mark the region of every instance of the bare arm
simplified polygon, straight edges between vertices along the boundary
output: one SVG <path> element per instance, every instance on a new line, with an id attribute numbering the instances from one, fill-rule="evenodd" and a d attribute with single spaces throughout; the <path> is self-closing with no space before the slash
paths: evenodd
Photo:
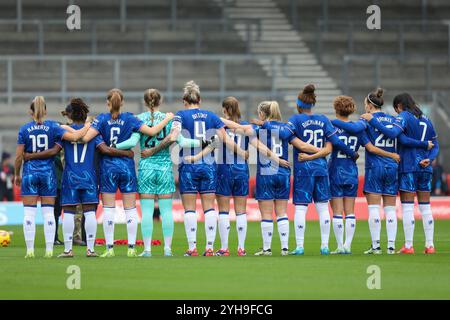
<path id="1" fill-rule="evenodd" d="M 247 136 L 251 136 L 255 134 L 253 127 L 250 125 L 242 125 L 230 120 L 223 118 L 221 118 L 222 122 L 230 129 L 235 130 L 236 133 L 242 134 Z"/>
<path id="2" fill-rule="evenodd" d="M 217 134 L 219 137 L 219 139 L 223 141 L 228 149 L 235 153 L 242 158 L 246 160 L 248 159 L 249 153 L 238 146 L 234 141 L 234 140 L 229 137 L 226 132 L 224 128 L 221 128 L 217 130 Z"/>
<path id="3" fill-rule="evenodd" d="M 146 158 L 151 156 L 155 154 L 168 147 L 176 141 L 176 138 L 174 141 L 172 135 L 172 130 L 171 133 L 164 138 L 158 145 L 152 148 L 146 149 L 141 151 L 141 156 L 142 158 Z"/>
<path id="4" fill-rule="evenodd" d="M 325 148 L 319 149 L 319 151 L 313 154 L 300 153 L 298 156 L 298 160 L 301 161 L 308 161 L 320 158 L 323 158 L 329 155 L 332 151 L 332 143 L 330 142 L 326 142 Z"/>
<path id="5" fill-rule="evenodd" d="M 14 179 L 14 183 L 19 187 L 21 186 L 21 170 L 23 161 L 24 145 L 17 145 L 16 150 L 16 155 L 14 167 L 14 175 L 15 175 Z"/>
<path id="6" fill-rule="evenodd" d="M 24 153 L 24 160 L 27 161 L 35 159 L 45 159 L 50 158 L 58 154 L 62 148 L 59 144 L 55 144 L 52 148 L 41 152 L 31 153 Z"/>
<path id="7" fill-rule="evenodd" d="M 215 149 L 214 146 L 210 145 L 209 145 L 206 147 L 200 152 L 195 155 L 191 156 L 188 156 L 184 157 L 184 160 L 189 163 L 193 163 L 196 162 L 200 160 L 210 153 Z"/>
<path id="8" fill-rule="evenodd" d="M 397 163 L 400 162 L 400 157 L 397 153 L 393 153 L 385 151 L 375 146 L 371 143 L 369 143 L 365 145 L 365 147 L 369 152 L 385 157 L 390 158 L 396 161 Z"/>
<path id="9" fill-rule="evenodd" d="M 73 132 L 67 131 L 63 134 L 62 139 L 65 140 L 75 142 L 83 138 L 90 129 L 90 123 L 86 123 L 82 129 L 76 130 Z M 66 125 L 62 128 L 66 129 Z"/>
<path id="10" fill-rule="evenodd" d="M 91 127 L 87 132 L 82 138 L 81 140 L 83 143 L 87 143 L 89 142 L 99 134 L 99 133 L 96 129 Z"/>
<path id="11" fill-rule="evenodd" d="M 321 149 L 316 147 L 305 142 L 304 142 L 298 138 L 294 138 L 294 139 L 290 141 L 290 145 L 291 143 L 295 148 L 300 150 L 304 152 L 311 153 L 317 153 L 323 149 Z"/>
<path id="12" fill-rule="evenodd" d="M 259 139 L 255 138 L 250 140 L 250 144 L 251 144 L 260 152 L 264 155 L 270 158 L 270 160 L 284 167 L 288 167 L 291 165 L 288 161 L 281 159 L 274 153 L 264 144 L 259 140 Z"/>
<path id="13" fill-rule="evenodd" d="M 150 127 L 144 124 L 140 127 L 139 131 L 144 134 L 148 136 L 154 136 L 158 134 L 168 123 L 169 121 L 173 119 L 174 116 L 173 113 L 166 113 L 166 117 L 161 122 L 156 125 L 152 127 Z"/>
<path id="14" fill-rule="evenodd" d="M 126 157 L 133 158 L 134 156 L 134 152 L 131 150 L 121 150 L 109 147 L 104 143 L 100 143 L 102 144 L 98 145 L 98 149 L 102 154 L 114 157 Z"/>

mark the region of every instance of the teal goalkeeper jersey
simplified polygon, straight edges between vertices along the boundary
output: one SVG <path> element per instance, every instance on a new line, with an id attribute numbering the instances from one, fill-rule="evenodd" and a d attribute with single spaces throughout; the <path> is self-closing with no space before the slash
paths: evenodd
<path id="1" fill-rule="evenodd" d="M 166 148 L 148 158 L 141 158 L 139 164 L 139 170 L 146 169 L 150 169 L 156 166 L 171 166 L 170 149 Z M 159 133 L 157 136 L 152 136 L 152 137 L 142 134 L 140 140 L 140 146 L 141 150 L 152 148 L 158 145 L 170 132 L 172 124 L 171 120 Z M 144 122 L 146 124 L 151 127 L 156 125 L 162 121 L 163 121 L 165 117 L 165 113 L 159 112 L 160 111 L 153 112 L 153 118 L 151 112 L 148 111 L 138 115 L 137 118 Z"/>

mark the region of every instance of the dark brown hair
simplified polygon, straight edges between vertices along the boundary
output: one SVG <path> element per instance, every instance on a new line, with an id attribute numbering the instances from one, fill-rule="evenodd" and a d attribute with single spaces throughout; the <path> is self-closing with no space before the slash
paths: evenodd
<path id="1" fill-rule="evenodd" d="M 348 96 L 341 95 L 334 98 L 333 103 L 334 108 L 337 114 L 341 116 L 346 117 L 350 115 L 355 112 L 356 108 L 355 102 L 354 101 L 352 97 Z"/>
<path id="2" fill-rule="evenodd" d="M 80 98 L 74 98 L 70 100 L 70 105 L 72 109 L 72 112 L 68 115 L 71 120 L 75 122 L 85 122 L 87 118 L 87 116 L 89 112 L 89 108 L 84 101 Z"/>
<path id="3" fill-rule="evenodd" d="M 380 88 L 378 88 L 373 92 L 369 93 L 367 97 L 366 98 L 367 102 L 373 105 L 375 108 L 380 109 L 381 109 L 384 104 L 383 93 L 384 93 L 384 89 Z"/>
<path id="4" fill-rule="evenodd" d="M 123 100 L 123 94 L 121 90 L 116 88 L 109 90 L 107 97 L 107 100 L 110 102 L 111 106 L 111 115 L 112 119 L 117 119 L 120 114 L 120 110 Z"/>
<path id="5" fill-rule="evenodd" d="M 232 121 L 237 122 L 241 119 L 241 114 L 239 106 L 239 101 L 234 97 L 229 97 L 225 98 L 222 103 L 222 107 L 226 110 L 228 115 Z"/>
<path id="6" fill-rule="evenodd" d="M 316 102 L 315 86 L 312 84 L 307 84 L 303 89 L 298 95 L 298 99 L 305 103 L 314 105 Z"/>

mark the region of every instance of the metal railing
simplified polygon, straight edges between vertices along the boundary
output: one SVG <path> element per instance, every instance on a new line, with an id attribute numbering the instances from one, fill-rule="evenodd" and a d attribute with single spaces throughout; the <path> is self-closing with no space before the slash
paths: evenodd
<path id="1" fill-rule="evenodd" d="M 447 44 L 446 48 L 448 56 L 448 62 L 450 66 L 450 21 L 427 21 L 427 22 L 412 20 L 382 20 L 382 31 L 389 29 L 397 31 L 398 55 L 400 59 L 404 59 L 406 54 L 405 43 L 405 33 L 408 32 L 415 28 L 420 27 L 421 32 L 426 35 L 430 35 L 434 32 L 441 31 L 447 31 Z M 324 50 L 323 47 L 323 33 L 328 32 L 328 26 L 332 26 L 335 28 L 344 28 L 347 33 L 347 54 L 354 54 L 354 33 L 363 31 L 372 33 L 377 31 L 367 30 L 366 21 L 330 20 L 326 21 L 322 19 L 318 20 L 316 42 L 316 54 L 319 61 L 321 63 Z"/>
<path id="2" fill-rule="evenodd" d="M 344 94 L 349 95 L 352 85 L 352 78 L 350 74 L 351 64 L 357 62 L 362 62 L 368 64 L 367 69 L 370 70 L 371 65 L 373 69 L 373 88 L 377 87 L 381 85 L 381 67 L 384 62 L 400 62 L 399 57 L 386 55 L 345 55 L 343 59 L 341 85 Z M 419 60 L 423 59 L 424 70 L 425 94 L 426 98 L 430 101 L 432 98 L 433 93 L 432 82 L 433 77 L 432 72 L 432 62 L 440 59 L 444 61 L 448 58 L 446 56 L 430 55 L 426 56 L 420 55 L 410 55 L 405 57 L 401 62 L 406 63 L 412 59 Z"/>
<path id="3" fill-rule="evenodd" d="M 130 19 L 128 17 L 128 0 L 117 0 L 117 4 L 118 14 L 117 18 L 121 26 L 121 30 L 123 33 L 126 29 L 127 24 Z M 22 0 L 16 0 L 16 17 L 15 22 L 17 32 L 22 32 L 24 22 L 23 17 L 24 6 Z M 178 7 L 179 5 L 178 0 L 168 0 L 170 8 L 170 11 L 168 19 L 170 19 L 172 27 L 175 28 L 179 20 L 178 15 Z M 230 4 L 234 3 L 234 0 L 221 0 L 222 19 L 226 19 L 225 11 Z M 72 0 L 68 0 L 68 5 L 76 4 L 76 1 Z M 149 5 L 149 9 L 153 6 Z"/>
<path id="4" fill-rule="evenodd" d="M 97 55 L 93 56 L 85 55 L 65 55 L 61 56 L 55 55 L 31 56 L 0 56 L 0 63 L 6 63 L 6 91 L 4 95 L 9 105 L 12 104 L 14 98 L 28 98 L 36 94 L 36 92 L 27 91 L 18 92 L 14 90 L 14 64 L 26 61 L 37 62 L 44 62 L 52 61 L 60 64 L 60 90 L 56 92 L 40 92 L 46 96 L 53 98 L 60 98 L 63 102 L 70 96 L 80 95 L 89 98 L 98 98 L 104 96 L 105 92 L 91 92 L 87 91 L 79 92 L 69 91 L 67 85 L 67 62 L 74 62 L 86 61 L 94 63 L 98 61 L 108 61 L 113 63 L 113 81 L 115 87 L 121 87 L 121 66 L 122 62 L 142 62 L 157 61 L 164 62 L 166 66 L 166 87 L 164 93 L 165 97 L 170 101 L 175 97 L 179 96 L 179 92 L 174 90 L 174 62 L 179 61 L 185 61 L 194 63 L 209 62 L 213 61 L 218 63 L 219 85 L 219 90 L 211 92 L 202 92 L 202 96 L 206 97 L 218 97 L 223 98 L 232 92 L 226 89 L 227 65 L 228 62 L 244 62 L 251 61 L 258 62 L 262 59 L 270 61 L 271 69 L 271 87 L 270 92 L 272 96 L 276 95 L 276 82 L 277 74 L 286 74 L 287 59 L 286 55 L 259 55 L 129 55 L 125 56 L 117 55 Z M 235 96 L 244 96 L 249 93 L 246 91 L 232 91 Z M 141 97 L 142 92 L 130 92 L 128 96 L 135 97 Z"/>
<path id="5" fill-rule="evenodd" d="M 213 19 L 179 19 L 176 21 L 175 30 L 182 25 L 191 25 L 195 33 L 195 53 L 200 55 L 202 48 L 203 36 L 210 31 L 207 27 L 215 26 L 219 26 L 223 32 L 227 32 L 234 23 L 241 23 L 245 25 L 246 35 L 245 43 L 247 53 L 250 53 L 254 33 L 256 35 L 256 39 L 260 39 L 262 31 L 261 26 L 261 20 L 258 18 L 247 18 L 245 19 L 232 19 L 234 20 L 224 19 L 219 20 Z M 173 24 L 172 20 L 166 19 L 135 19 L 126 21 L 124 25 L 142 26 L 142 41 L 144 45 L 143 54 L 149 54 L 151 50 L 151 43 L 150 38 L 151 26 L 157 24 Z M 38 54 L 43 55 L 45 52 L 45 26 L 52 25 L 59 25 L 64 29 L 66 24 L 65 20 L 22 20 L 21 25 L 35 25 L 37 30 L 37 40 Z M 89 27 L 90 31 L 90 38 L 91 54 L 95 55 L 98 51 L 98 27 L 107 25 L 116 26 L 121 26 L 123 22 L 116 20 L 82 20 L 83 28 Z M 16 20 L 0 19 L 0 25 L 12 25 L 16 24 Z"/>

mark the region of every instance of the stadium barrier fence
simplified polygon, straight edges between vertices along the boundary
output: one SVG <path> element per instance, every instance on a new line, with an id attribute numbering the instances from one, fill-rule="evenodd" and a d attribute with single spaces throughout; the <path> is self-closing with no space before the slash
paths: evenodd
<path id="1" fill-rule="evenodd" d="M 259 95 L 266 96 L 269 94 L 273 97 L 277 96 L 276 82 L 277 74 L 286 74 L 287 55 L 274 55 L 248 54 L 246 55 L 70 55 L 16 56 L 0 56 L 0 63 L 6 63 L 6 89 L 5 96 L 8 104 L 12 105 L 14 97 L 23 98 L 28 98 L 37 95 L 37 92 L 27 91 L 22 91 L 18 92 L 14 90 L 14 63 L 26 61 L 39 62 L 47 62 L 51 61 L 60 63 L 60 88 L 59 92 L 42 90 L 38 93 L 48 98 L 60 98 L 63 102 L 70 96 L 81 96 L 87 98 L 99 98 L 104 97 L 104 91 L 90 91 L 76 92 L 68 90 L 67 85 L 67 63 L 72 62 L 87 61 L 91 62 L 102 61 L 106 61 L 113 62 L 114 66 L 113 72 L 114 86 L 121 87 L 120 74 L 121 66 L 121 62 L 140 61 L 144 62 L 149 61 L 162 61 L 166 63 L 167 72 L 166 79 L 166 89 L 162 92 L 168 101 L 172 101 L 175 97 L 179 96 L 179 92 L 174 90 L 174 61 L 189 61 L 191 62 L 214 61 L 218 63 L 219 71 L 219 91 L 202 92 L 202 96 L 206 98 L 210 97 L 223 99 L 226 95 L 243 96 L 254 96 Z M 271 69 L 271 87 L 270 92 L 264 91 L 245 91 L 227 90 L 226 85 L 226 70 L 227 62 L 240 62 L 253 61 L 257 63 L 262 60 L 266 60 L 270 61 Z M 142 92 L 126 92 L 128 97 L 142 97 Z"/>
<path id="2" fill-rule="evenodd" d="M 190 25 L 195 35 L 195 54 L 201 54 L 204 35 L 210 31 L 207 27 L 215 26 L 219 26 L 223 32 L 227 32 L 236 22 L 244 24 L 246 32 L 246 37 L 245 41 L 247 54 L 251 52 L 251 44 L 253 40 L 253 34 L 255 34 L 255 39 L 260 39 L 262 34 L 261 23 L 261 19 L 257 18 L 225 19 L 178 19 L 175 24 L 171 19 L 156 19 L 137 19 L 127 20 L 124 22 L 112 19 L 94 20 L 82 19 L 82 29 L 89 28 L 91 53 L 93 55 L 98 54 L 98 30 L 99 26 L 111 25 L 112 26 L 119 26 L 121 32 L 125 32 L 122 25 L 129 26 L 127 25 L 140 26 L 142 30 L 143 54 L 151 54 L 151 47 L 150 34 L 152 25 L 169 25 L 173 32 L 183 26 Z M 45 27 L 58 25 L 65 30 L 67 21 L 58 19 L 44 20 L 32 19 L 34 20 L 21 20 L 21 27 L 19 32 L 23 32 L 23 25 L 32 25 L 36 27 L 37 33 L 37 54 L 41 55 L 45 55 Z M 0 19 L 0 25 L 13 26 L 17 24 L 17 19 Z"/>
<path id="3" fill-rule="evenodd" d="M 388 29 L 394 30 L 397 34 L 398 52 L 396 55 L 401 63 L 405 58 L 406 54 L 405 43 L 405 31 L 410 32 L 413 30 L 419 30 L 423 33 L 429 35 L 436 32 L 443 31 L 447 33 L 447 47 L 446 45 L 448 63 L 450 66 L 450 21 L 436 21 L 398 20 L 382 20 L 382 28 L 384 32 Z M 324 50 L 324 33 L 328 32 L 329 26 L 333 26 L 333 28 L 343 28 L 347 33 L 347 55 L 354 55 L 354 36 L 355 32 L 363 30 L 367 32 L 366 21 L 332 20 L 319 19 L 317 23 L 316 48 L 316 55 L 319 62 L 321 64 Z"/>

